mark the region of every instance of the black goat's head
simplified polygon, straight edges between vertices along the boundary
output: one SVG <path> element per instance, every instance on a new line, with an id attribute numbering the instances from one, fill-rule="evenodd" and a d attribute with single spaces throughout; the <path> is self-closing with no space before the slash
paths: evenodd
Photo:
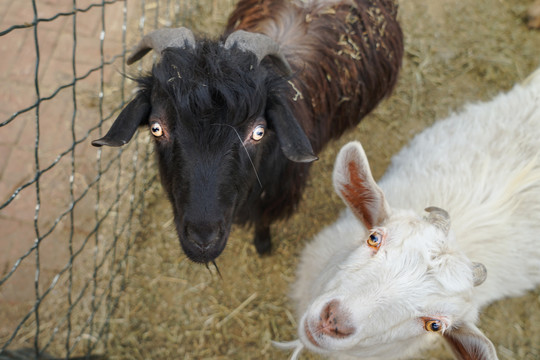
<path id="1" fill-rule="evenodd" d="M 241 32 L 232 33 L 225 43 L 206 40 L 195 41 L 190 31 L 184 28 L 167 31 L 160 30 L 145 37 L 127 62 L 136 61 L 151 49 L 158 50 L 161 55 L 160 61 L 154 65 L 151 74 L 139 78 L 138 95 L 124 108 L 104 138 L 91 142 L 95 146 L 121 146 L 129 141 L 139 126 L 147 126 L 154 138 L 162 183 L 172 204 L 177 232 L 183 249 L 191 260 L 205 264 L 215 259 L 224 249 L 235 214 L 239 206 L 244 206 L 247 198 L 262 193 L 264 184 L 272 180 L 258 178 L 259 168 L 270 166 L 275 157 L 284 155 L 294 162 L 309 162 L 315 160 L 309 140 L 293 115 L 287 101 L 287 80 L 279 73 L 291 70 L 274 43 L 264 35 Z M 269 56 L 280 71 L 270 62 L 260 63 Z"/>

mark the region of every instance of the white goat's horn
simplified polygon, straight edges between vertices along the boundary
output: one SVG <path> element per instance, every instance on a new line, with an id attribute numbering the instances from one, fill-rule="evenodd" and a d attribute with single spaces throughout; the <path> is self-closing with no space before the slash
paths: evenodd
<path id="1" fill-rule="evenodd" d="M 292 70 L 288 62 L 282 52 L 280 51 L 278 43 L 268 36 L 263 34 L 249 32 L 241 30 L 237 30 L 229 35 L 226 40 L 224 46 L 226 49 L 230 49 L 235 44 L 243 51 L 251 51 L 256 55 L 259 62 L 267 56 L 272 56 L 277 60 L 276 64 L 282 72 L 288 75 L 292 75 Z"/>
<path id="2" fill-rule="evenodd" d="M 436 207 L 429 207 L 424 210 L 429 213 L 428 217 L 425 219 L 430 223 L 442 230 L 445 235 L 448 235 L 450 228 L 450 218 L 448 213 L 444 210 L 440 208 Z"/>
<path id="3" fill-rule="evenodd" d="M 145 35 L 140 41 L 133 51 L 133 53 L 127 58 L 127 64 L 130 65 L 140 59 L 152 49 L 161 54 L 164 49 L 171 47 L 187 47 L 185 46 L 195 47 L 195 39 L 191 30 L 184 27 L 178 28 L 167 28 L 155 30 Z"/>
<path id="4" fill-rule="evenodd" d="M 475 287 L 480 285 L 486 280 L 487 276 L 487 271 L 486 267 L 482 264 L 481 263 L 473 262 L 473 283 Z"/>

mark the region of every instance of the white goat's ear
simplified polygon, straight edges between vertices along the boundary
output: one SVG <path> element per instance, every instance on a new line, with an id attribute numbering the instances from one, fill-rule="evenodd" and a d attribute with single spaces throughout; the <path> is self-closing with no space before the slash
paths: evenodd
<path id="1" fill-rule="evenodd" d="M 472 323 L 465 323 L 454 329 L 449 329 L 444 332 L 443 336 L 457 360 L 496 360 L 498 359 L 495 348 L 491 341 Z"/>
<path id="2" fill-rule="evenodd" d="M 389 211 L 389 207 L 382 191 L 373 179 L 367 158 L 363 149 L 359 142 L 350 142 L 341 149 L 337 157 L 334 168 L 333 177 L 333 183 L 336 192 L 348 206 L 359 220 L 369 229 L 378 226 L 388 217 Z"/>

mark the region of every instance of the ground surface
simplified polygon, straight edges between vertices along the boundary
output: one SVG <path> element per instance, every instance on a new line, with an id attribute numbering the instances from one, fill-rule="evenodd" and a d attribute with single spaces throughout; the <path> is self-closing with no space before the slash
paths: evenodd
<path id="1" fill-rule="evenodd" d="M 540 32 L 527 29 L 524 18 L 530 0 L 441 0 L 437 1 L 409 0 L 401 2 L 400 17 L 406 38 L 406 51 L 403 70 L 396 92 L 354 130 L 327 148 L 312 170 L 310 183 L 297 215 L 273 228 L 275 247 L 272 257 L 259 258 L 250 242 L 250 231 L 236 227 L 230 237 L 227 249 L 217 261 L 223 278 L 203 267 L 189 262 L 181 252 L 174 230 L 168 202 L 158 186 L 155 190 L 155 201 L 148 207 L 144 241 L 138 244 L 129 265 L 129 286 L 113 323 L 109 352 L 112 359 L 286 359 L 289 355 L 273 348 L 270 340 L 286 341 L 295 338 L 296 324 L 287 293 L 293 279 L 299 253 L 307 241 L 324 226 L 334 220 L 343 205 L 332 191 L 331 180 L 332 164 L 339 148 L 352 139 L 360 140 L 366 149 L 377 178 L 383 173 L 391 156 L 415 134 L 439 118 L 460 107 L 466 101 L 484 100 L 522 80 L 540 64 Z M 501 359 L 540 359 L 540 290 L 518 298 L 497 302 L 483 311 L 479 326 L 494 343 Z M 446 350 L 438 348 L 423 355 L 422 359 L 452 359 Z M 316 358 L 303 353 L 302 359 Z M 210 19 L 220 25 L 223 19 Z M 204 29 L 208 24 L 204 22 L 198 26 Z"/>

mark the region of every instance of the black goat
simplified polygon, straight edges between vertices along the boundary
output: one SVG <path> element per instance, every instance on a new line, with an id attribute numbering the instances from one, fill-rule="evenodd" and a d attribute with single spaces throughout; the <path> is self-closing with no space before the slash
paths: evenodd
<path id="1" fill-rule="evenodd" d="M 148 126 L 155 139 L 162 183 L 172 204 L 177 232 L 183 249 L 191 260 L 203 263 L 211 262 L 224 250 L 232 222 L 255 225 L 254 243 L 260 255 L 271 250 L 270 226 L 276 219 L 289 217 L 298 203 L 306 183 L 310 164 L 326 143 L 357 123 L 391 92 L 397 78 L 403 52 L 402 32 L 396 20 L 397 5 L 391 0 L 296 0 L 241 0 L 230 18 L 226 31 L 220 40 L 198 39 L 186 28 L 157 30 L 144 37 L 128 61 L 129 65 L 153 49 L 162 55 L 150 73 L 138 79 L 139 89 L 137 95 L 120 114 L 105 137 L 92 143 L 96 146 L 119 146 L 128 142 L 139 126 Z"/>

